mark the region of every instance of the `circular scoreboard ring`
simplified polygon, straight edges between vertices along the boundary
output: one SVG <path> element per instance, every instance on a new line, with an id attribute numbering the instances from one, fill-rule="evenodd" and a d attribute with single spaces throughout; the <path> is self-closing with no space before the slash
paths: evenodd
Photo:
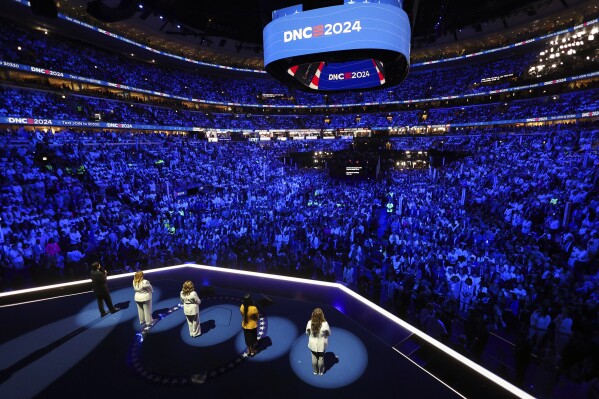
<path id="1" fill-rule="evenodd" d="M 303 12 L 301 5 L 291 7 L 273 12 L 273 21 L 266 26 L 263 33 L 264 45 L 264 63 L 266 71 L 281 82 L 307 91 L 318 92 L 332 92 L 342 90 L 361 90 L 377 89 L 400 84 L 408 74 L 411 30 L 407 15 L 401 7 L 401 1 L 395 0 L 361 3 L 346 0 L 344 5 L 316 9 Z"/>

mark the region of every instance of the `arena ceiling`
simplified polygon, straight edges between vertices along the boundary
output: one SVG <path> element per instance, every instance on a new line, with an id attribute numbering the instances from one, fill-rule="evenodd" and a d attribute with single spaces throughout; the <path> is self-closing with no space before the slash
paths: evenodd
<path id="1" fill-rule="evenodd" d="M 243 2 L 206 0 L 37 0 L 42 2 L 57 1 L 60 12 L 156 49 L 210 63 L 253 69 L 263 69 L 262 30 L 271 20 L 272 10 L 302 3 L 305 10 L 342 4 L 344 0 L 247 0 Z M 404 8 L 413 24 L 411 57 L 413 62 L 449 57 L 505 45 L 516 40 L 523 40 L 580 23 L 599 16 L 599 7 L 595 0 L 404 0 Z M 83 40 L 87 34 L 75 31 L 61 22 L 27 13 L 15 6 L 14 0 L 0 0 L 0 14 L 36 28 L 44 28 Z M 128 54 L 138 51 L 128 48 L 120 49 L 117 44 L 94 40 L 97 45 Z M 515 16 L 519 22 L 515 24 L 504 22 Z M 470 34 L 461 33 L 461 27 L 467 27 L 464 31 L 470 30 Z"/>
<path id="2" fill-rule="evenodd" d="M 188 26 L 201 30 L 207 34 L 222 36 L 259 45 L 262 41 L 262 29 L 271 19 L 271 14 L 274 10 L 301 3 L 305 10 L 343 4 L 343 0 L 247 0 L 242 3 L 234 2 L 207 0 L 142 0 L 145 10 L 161 13 L 166 18 L 174 19 Z M 515 9 L 525 7 L 539 0 L 404 0 L 404 9 L 408 14 L 413 23 L 413 36 L 419 36 L 456 29 L 488 19 L 507 15 Z"/>

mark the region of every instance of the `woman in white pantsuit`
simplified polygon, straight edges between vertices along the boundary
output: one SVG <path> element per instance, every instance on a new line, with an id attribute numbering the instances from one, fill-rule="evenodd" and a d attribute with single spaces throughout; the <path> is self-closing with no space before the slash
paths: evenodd
<path id="1" fill-rule="evenodd" d="M 137 305 L 139 320 L 141 325 L 145 324 L 145 328 L 149 328 L 153 322 L 152 315 L 152 294 L 153 290 L 149 281 L 145 279 L 142 271 L 135 272 L 133 283 L 133 287 L 135 291 L 134 299 Z"/>
<path id="2" fill-rule="evenodd" d="M 180 295 L 181 301 L 183 303 L 184 313 L 188 323 L 190 335 L 192 337 L 196 337 L 202 334 L 201 333 L 199 314 L 199 305 L 201 301 L 197 293 L 195 292 L 193 283 L 190 281 L 186 281 L 183 285 Z"/>
<path id="3" fill-rule="evenodd" d="M 308 346 L 312 355 L 312 361 L 313 373 L 316 374 L 323 375 L 325 370 L 324 359 L 324 354 L 328 346 L 328 338 L 331 334 L 331 331 L 327 321 L 325 320 L 323 312 L 320 308 L 315 308 L 309 321 L 307 322 L 306 333 L 309 337 Z"/>

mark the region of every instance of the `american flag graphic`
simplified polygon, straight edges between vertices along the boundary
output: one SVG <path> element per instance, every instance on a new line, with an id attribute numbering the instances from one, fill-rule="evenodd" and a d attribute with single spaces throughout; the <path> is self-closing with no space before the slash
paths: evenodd
<path id="1" fill-rule="evenodd" d="M 313 31 L 312 34 L 313 37 L 319 37 L 323 35 L 324 33 L 324 26 L 322 25 L 316 25 L 318 26 L 314 26 L 312 30 Z"/>

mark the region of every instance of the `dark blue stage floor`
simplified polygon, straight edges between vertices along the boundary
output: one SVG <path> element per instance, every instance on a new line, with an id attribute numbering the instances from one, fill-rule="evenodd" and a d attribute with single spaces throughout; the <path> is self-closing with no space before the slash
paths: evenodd
<path id="1" fill-rule="evenodd" d="M 122 308 L 119 312 L 100 318 L 95 299 L 85 285 L 18 296 L 18 304 L 4 296 L 0 313 L 5 328 L 0 329 L 0 398 L 58 397 L 113 398 L 128 396 L 171 397 L 185 394 L 205 398 L 222 398 L 236 396 L 267 398 L 322 396 L 329 398 L 379 397 L 392 398 L 431 398 L 472 397 L 472 393 L 450 388 L 427 373 L 393 349 L 394 345 L 410 337 L 411 333 L 397 325 L 391 325 L 372 315 L 373 311 L 353 302 L 335 289 L 253 277 L 249 279 L 236 275 L 219 278 L 204 271 L 185 268 L 146 273 L 154 288 L 153 309 L 158 321 L 147 334 L 141 335 L 130 277 L 110 280 L 113 302 Z M 313 375 L 304 329 L 314 307 L 322 307 L 332 330 L 326 361 L 326 373 L 322 376 Z M 239 306 L 244 293 L 243 286 L 247 286 L 261 312 L 259 353 L 253 358 L 245 358 Z M 182 309 L 178 308 L 181 285 L 186 278 L 194 281 L 202 299 L 201 312 L 202 336 L 190 338 Z M 485 387 L 492 397 L 510 397 L 510 393 L 491 383 Z M 52 300 L 41 296 L 65 295 Z"/>

